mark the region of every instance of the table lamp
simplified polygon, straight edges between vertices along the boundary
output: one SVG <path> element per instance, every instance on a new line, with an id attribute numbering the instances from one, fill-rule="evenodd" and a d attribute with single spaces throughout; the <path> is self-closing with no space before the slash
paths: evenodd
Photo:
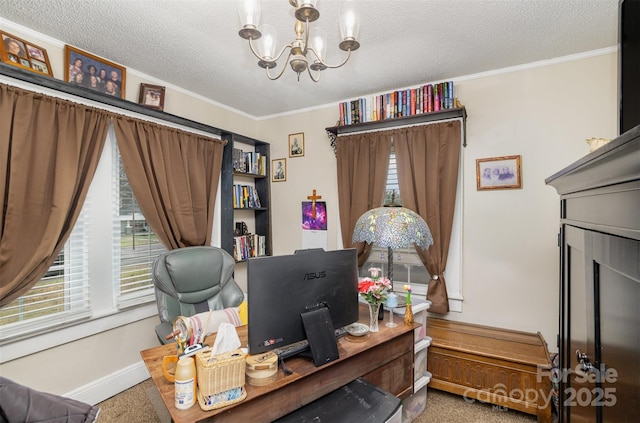
<path id="1" fill-rule="evenodd" d="M 404 207 L 392 206 L 385 206 L 370 210 L 361 215 L 356 223 L 352 239 L 353 243 L 360 242 L 374 243 L 379 246 L 388 248 L 388 277 L 393 292 L 393 249 L 406 248 L 413 244 L 425 249 L 433 244 L 433 238 L 426 222 L 416 213 Z"/>

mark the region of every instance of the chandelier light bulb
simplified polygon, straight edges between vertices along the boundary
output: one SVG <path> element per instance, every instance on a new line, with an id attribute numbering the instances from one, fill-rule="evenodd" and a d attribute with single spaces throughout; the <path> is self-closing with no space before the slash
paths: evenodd
<path id="1" fill-rule="evenodd" d="M 340 48 L 344 50 L 355 50 L 359 47 L 359 43 L 357 41 L 359 30 L 359 20 L 353 9 L 346 7 L 342 10 L 340 24 L 340 29 L 343 42 L 340 43 Z"/>
<path id="2" fill-rule="evenodd" d="M 261 5 L 259 0 L 238 0 L 238 15 L 241 27 L 239 34 L 242 38 L 249 39 L 259 39 L 261 34 L 256 28 L 260 25 L 261 15 Z"/>

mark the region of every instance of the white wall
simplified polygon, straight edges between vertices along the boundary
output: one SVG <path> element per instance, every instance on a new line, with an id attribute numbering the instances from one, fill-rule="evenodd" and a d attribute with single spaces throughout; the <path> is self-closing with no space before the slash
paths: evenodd
<path id="1" fill-rule="evenodd" d="M 616 102 L 617 54 L 610 51 L 597 54 L 500 72 L 455 79 L 456 94 L 467 109 L 467 146 L 464 150 L 464 188 L 462 283 L 464 299 L 462 313 L 450 313 L 446 318 L 532 332 L 540 331 L 554 351 L 557 330 L 558 224 L 559 199 L 554 190 L 544 184 L 544 179 L 587 153 L 586 137 L 614 138 L 616 134 Z M 167 86 L 165 108 L 167 112 L 270 142 L 272 158 L 287 158 L 287 182 L 272 183 L 271 194 L 274 254 L 287 254 L 302 247 L 300 220 L 301 203 L 315 189 L 328 204 L 328 249 L 342 247 L 338 219 L 335 157 L 323 128 L 336 125 L 338 104 L 285 116 L 257 120 L 128 69 L 126 98 L 136 102 L 140 81 Z M 96 402 L 148 377 L 138 351 L 158 345 L 152 330 L 158 318 L 151 317 L 117 327 L 95 335 L 0 365 L 0 374 L 38 389 Z M 480 158 L 522 154 L 523 186 L 522 190 L 475 191 L 475 160 Z M 56 78 L 63 78 L 62 44 L 0 20 L 0 28 L 47 48 Z M 288 133 L 305 133 L 305 156 L 288 158 Z M 244 285 L 245 275 L 243 265 L 239 265 L 235 276 Z"/>
<path id="2" fill-rule="evenodd" d="M 541 331 L 551 350 L 555 350 L 558 321 L 558 277 L 559 269 L 557 239 L 559 216 L 559 198 L 555 190 L 544 183 L 545 179 L 589 152 L 585 139 L 593 137 L 615 138 L 617 130 L 616 83 L 617 55 L 613 53 L 585 59 L 487 77 L 461 83 L 458 93 L 468 112 L 468 145 L 464 153 L 464 166 L 463 313 L 446 316 L 451 319 L 534 332 Z M 522 155 L 522 172 L 523 186 L 522 190 L 476 191 L 475 159 L 505 155 Z"/>
<path id="3" fill-rule="evenodd" d="M 464 299 L 461 313 L 450 312 L 445 318 L 531 332 L 541 332 L 552 351 L 556 350 L 558 291 L 558 257 L 557 238 L 559 218 L 559 198 L 554 189 L 545 185 L 544 179 L 588 153 L 587 138 L 595 137 L 614 138 L 617 130 L 616 117 L 617 56 L 615 51 L 600 51 L 593 54 L 456 79 L 456 94 L 467 109 L 467 147 L 463 149 L 463 251 L 462 286 Z M 326 108 L 271 119 L 260 124 L 260 137 L 271 142 L 272 158 L 287 157 L 287 182 L 273 183 L 271 192 L 274 241 L 274 254 L 289 254 L 302 247 L 301 204 L 315 188 L 327 203 L 328 217 L 328 249 L 341 248 L 337 194 L 336 161 L 324 128 L 334 126 L 338 115 L 337 104 Z M 523 189 L 477 191 L 475 175 L 476 159 L 521 154 Z M 288 158 L 288 133 L 305 132 L 305 157 Z"/>

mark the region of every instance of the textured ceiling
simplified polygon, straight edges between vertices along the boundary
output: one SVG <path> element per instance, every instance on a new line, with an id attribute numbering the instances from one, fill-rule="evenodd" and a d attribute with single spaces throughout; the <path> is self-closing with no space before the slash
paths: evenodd
<path id="1" fill-rule="evenodd" d="M 239 27 L 235 0 L 0 0 L 0 17 L 42 33 L 61 41 L 185 89 L 257 118 L 303 109 L 390 90 L 460 77 L 477 73 L 616 46 L 618 34 L 618 0 L 355 0 L 361 23 L 360 47 L 344 67 L 322 72 L 320 83 L 313 83 L 305 73 L 299 77 L 289 68 L 277 82 L 268 80 L 244 40 L 237 35 Z M 278 28 L 279 47 L 294 39 L 292 9 L 287 0 L 263 0 L 263 21 Z M 329 36 L 328 61 L 337 64 L 343 56 L 337 46 L 339 39 L 338 15 L 341 1 L 318 0 L 320 18 L 317 22 Z"/>

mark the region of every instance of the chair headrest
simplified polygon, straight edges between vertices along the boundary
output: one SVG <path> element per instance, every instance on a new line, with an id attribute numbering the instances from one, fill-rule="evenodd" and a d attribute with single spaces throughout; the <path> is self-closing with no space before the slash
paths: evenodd
<path id="1" fill-rule="evenodd" d="M 154 283 L 158 289 L 175 298 L 179 298 L 181 302 L 197 303 L 207 299 L 219 292 L 232 277 L 235 263 L 232 257 L 225 250 L 215 247 L 201 246 L 176 249 L 165 253 L 156 259 L 153 266 Z"/>

